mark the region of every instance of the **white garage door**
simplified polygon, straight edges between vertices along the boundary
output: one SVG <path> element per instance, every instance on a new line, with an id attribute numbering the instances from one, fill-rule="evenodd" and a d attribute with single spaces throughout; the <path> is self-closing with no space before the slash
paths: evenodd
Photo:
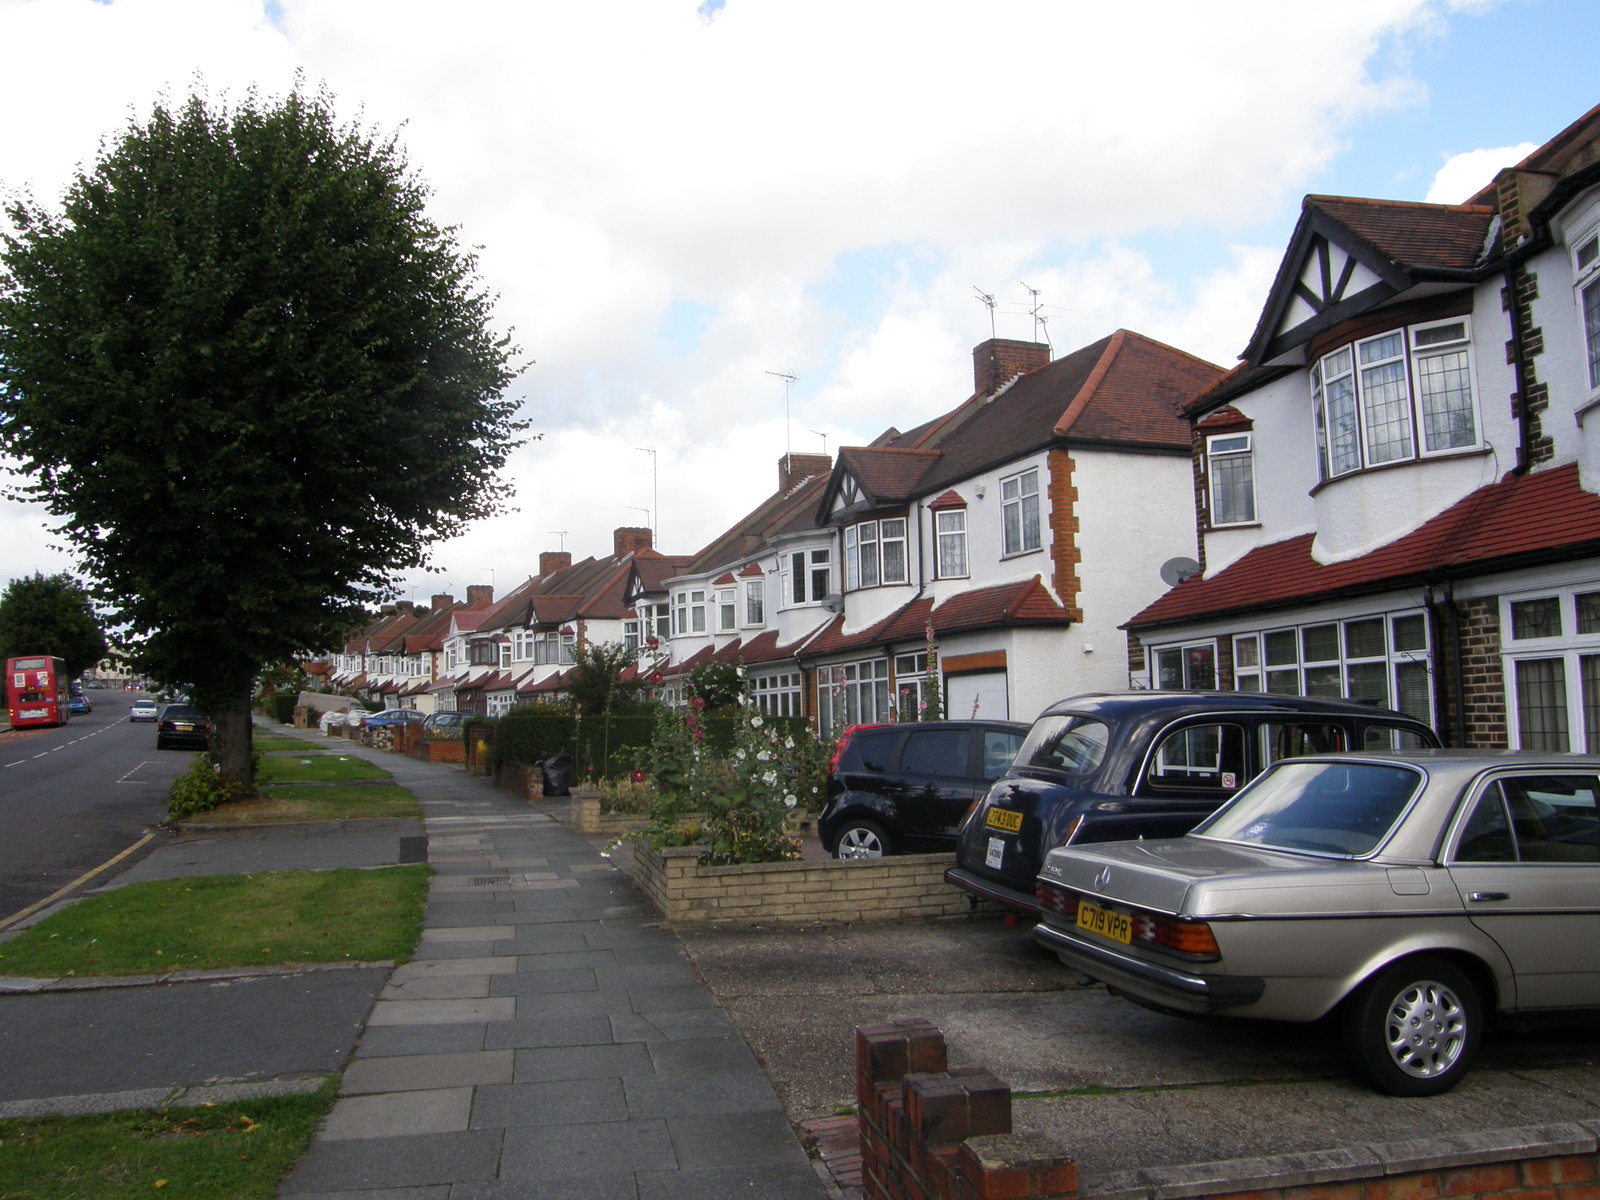
<path id="1" fill-rule="evenodd" d="M 1009 719 L 1009 711 L 1006 671 L 954 675 L 946 678 L 947 700 L 946 719 L 973 719 L 971 718 Z"/>

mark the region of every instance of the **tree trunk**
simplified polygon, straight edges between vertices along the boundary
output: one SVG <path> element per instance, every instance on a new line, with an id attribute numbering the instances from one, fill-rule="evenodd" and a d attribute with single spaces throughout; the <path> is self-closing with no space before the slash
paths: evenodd
<path id="1" fill-rule="evenodd" d="M 221 773 L 237 779 L 248 786 L 253 786 L 251 687 L 247 682 L 226 705 L 217 706 L 210 714 L 214 725 Z"/>

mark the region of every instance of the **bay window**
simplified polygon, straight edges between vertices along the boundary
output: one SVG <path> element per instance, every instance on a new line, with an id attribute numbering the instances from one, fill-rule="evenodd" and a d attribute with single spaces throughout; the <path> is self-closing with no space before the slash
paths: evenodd
<path id="1" fill-rule="evenodd" d="M 1311 378 L 1321 476 L 1326 480 L 1359 470 L 1477 446 L 1479 438 L 1472 374 L 1469 321 L 1465 316 L 1446 321 L 1406 327 L 1356 341 L 1324 356 L 1312 365 Z"/>
<path id="2" fill-rule="evenodd" d="M 846 527 L 843 534 L 844 545 L 845 589 L 850 590 L 907 582 L 906 528 L 907 524 L 905 517 L 862 522 Z"/>

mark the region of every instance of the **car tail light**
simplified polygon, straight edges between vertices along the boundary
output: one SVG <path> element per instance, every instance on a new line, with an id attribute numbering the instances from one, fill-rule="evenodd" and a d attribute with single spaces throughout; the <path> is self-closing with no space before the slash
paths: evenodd
<path id="1" fill-rule="evenodd" d="M 844 752 L 852 736 L 859 730 L 878 727 L 874 724 L 860 724 L 847 727 L 840 736 L 830 757 L 825 774 L 829 777 L 835 776 Z"/>

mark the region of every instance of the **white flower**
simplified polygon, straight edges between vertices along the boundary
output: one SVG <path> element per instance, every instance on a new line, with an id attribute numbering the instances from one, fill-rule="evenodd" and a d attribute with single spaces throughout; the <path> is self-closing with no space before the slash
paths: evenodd
<path id="1" fill-rule="evenodd" d="M 784 745 L 786 749 L 793 749 L 795 745 L 793 738 L 791 736 L 785 738 Z"/>
<path id="2" fill-rule="evenodd" d="M 786 794 L 784 798 L 784 803 L 787 808 L 795 808 L 798 802 L 797 797 L 793 794 Z"/>
<path id="3" fill-rule="evenodd" d="M 765 762 L 771 761 L 773 756 L 768 750 L 763 750 L 758 753 L 757 757 L 758 761 Z"/>
<path id="4" fill-rule="evenodd" d="M 754 715 L 752 719 L 751 723 L 754 728 L 761 728 L 764 723 L 762 717 L 759 715 Z"/>
<path id="5" fill-rule="evenodd" d="M 747 757 L 746 751 L 741 747 L 736 749 L 735 753 L 737 758 L 742 761 Z"/>
<path id="6" fill-rule="evenodd" d="M 775 785 L 777 781 L 777 773 L 769 770 L 761 776 L 762 781 L 769 785 Z"/>

